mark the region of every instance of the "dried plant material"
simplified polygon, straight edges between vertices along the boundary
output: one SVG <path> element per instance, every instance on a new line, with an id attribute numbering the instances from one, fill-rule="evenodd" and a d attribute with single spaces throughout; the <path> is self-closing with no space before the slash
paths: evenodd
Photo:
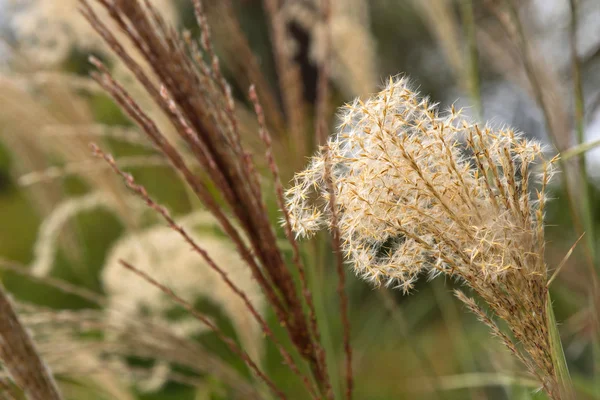
<path id="1" fill-rule="evenodd" d="M 556 278 L 566 264 L 576 247 L 579 242 L 583 237 L 585 234 L 584 232 L 577 240 L 572 246 L 561 261 L 553 272 L 551 277 L 548 279 L 547 286 L 549 287 Z"/>
<path id="2" fill-rule="evenodd" d="M 19 320 L 11 303 L 4 290 L 0 286 L 0 360 L 11 378 L 24 392 L 29 400 L 62 400 L 61 395 L 50 371 L 40 356 L 26 329 Z"/>
<path id="3" fill-rule="evenodd" d="M 89 140 L 110 138 L 130 143 L 148 149 L 155 149 L 149 140 L 131 127 L 108 126 L 95 123 L 91 106 L 86 97 L 89 93 L 98 94 L 98 88 L 93 86 L 93 79 L 67 76 L 56 73 L 34 73 L 0 76 L 0 124 L 0 140 L 16 155 L 13 169 L 21 185 L 28 186 L 32 201 L 37 205 L 43 217 L 48 217 L 63 199 L 62 179 L 75 174 L 94 190 L 105 193 L 115 205 L 117 214 L 130 228 L 138 222 L 131 219 L 132 213 L 127 203 L 124 190 L 104 164 L 89 155 Z M 125 167 L 140 167 L 165 166 L 164 158 L 155 154 L 124 157 L 120 160 Z M 114 68 L 127 78 L 130 90 L 139 92 L 141 88 L 118 65 Z M 60 244 L 69 245 L 67 249 L 76 254 L 77 244 L 74 238 L 64 243 L 73 233 L 68 231 Z M 161 124 L 169 126 L 168 120 L 154 104 L 150 109 Z M 174 133 L 171 129 L 165 131 L 173 137 Z M 184 148 L 184 156 L 189 157 Z"/>
<path id="4" fill-rule="evenodd" d="M 221 308 L 232 323 L 246 350 L 254 360 L 262 359 L 262 335 L 261 328 L 247 311 L 244 303 L 228 289 L 223 280 L 190 247 L 177 232 L 167 227 L 155 227 L 141 232 L 137 232 L 120 239 L 108 254 L 102 274 L 103 284 L 109 300 L 108 309 L 120 312 L 110 312 L 108 316 L 125 320 L 134 319 L 143 314 L 158 324 L 162 324 L 184 337 L 192 337 L 207 330 L 204 326 L 188 314 L 174 318 L 168 318 L 175 306 L 171 300 L 162 294 L 160 290 L 139 279 L 131 279 L 130 273 L 122 267 L 119 260 L 127 260 L 158 280 L 165 283 L 180 296 L 193 302 L 202 298 L 210 301 Z M 240 289 L 244 291 L 257 309 L 262 312 L 264 308 L 264 301 L 258 286 L 230 243 L 217 237 L 212 232 L 199 233 L 199 227 L 188 226 L 185 222 L 181 225 L 187 228 L 194 241 L 200 244 L 223 269 Z M 205 219 L 210 216 L 204 214 Z"/>
<path id="5" fill-rule="evenodd" d="M 227 274 L 203 248 L 188 234 L 186 230 L 174 220 L 166 209 L 155 202 L 148 194 L 145 188 L 137 184 L 132 176 L 121 171 L 111 156 L 103 152 L 98 147 L 93 146 L 94 153 L 103 158 L 113 169 L 119 175 L 123 177 L 126 185 L 142 198 L 148 206 L 162 216 L 172 230 L 178 233 L 184 241 L 190 245 L 201 257 L 212 270 L 217 273 L 226 285 L 245 305 L 247 310 L 261 326 L 263 332 L 278 349 L 288 367 L 302 379 L 309 393 L 316 399 L 307 376 L 302 374 L 287 351 L 276 338 L 266 322 L 249 299 L 246 293 L 239 288 Z M 157 281 L 145 272 L 121 259 L 119 263 L 159 290 L 176 303 L 182 306 L 193 316 L 218 335 L 220 339 L 252 369 L 260 379 L 280 397 L 282 397 L 282 393 L 273 383 L 257 366 L 247 353 L 241 349 L 229 338 L 224 335 L 217 326 L 205 316 L 197 312 L 193 305 L 183 299 L 163 284 Z"/>
<path id="6" fill-rule="evenodd" d="M 342 323 L 344 327 L 343 334 L 344 349 L 346 357 L 346 399 L 351 400 L 354 383 L 353 379 L 352 364 L 352 350 L 350 342 L 350 327 L 348 305 L 348 299 L 345 290 L 346 275 L 344 269 L 344 258 L 341 240 L 341 232 L 339 226 L 339 216 L 338 218 L 336 195 L 331 178 L 331 166 L 329 156 L 329 150 L 325 146 L 325 151 L 326 157 L 324 161 L 324 179 L 327 186 L 328 196 L 328 205 L 331 211 L 330 227 L 332 232 L 333 249 L 336 257 L 336 270 L 338 277 L 337 293 L 340 300 L 340 310 L 342 314 Z M 285 222 L 289 223 L 289 219 Z"/>
<path id="7" fill-rule="evenodd" d="M 583 109 L 579 65 L 577 58 L 576 34 L 578 23 L 576 2 L 570 2 L 571 9 L 570 32 L 570 51 L 573 55 L 573 95 L 569 96 L 568 84 L 559 73 L 562 56 L 554 60 L 548 59 L 545 51 L 538 51 L 544 47 L 542 41 L 532 33 L 537 29 L 548 32 L 549 23 L 546 28 L 541 28 L 532 7 L 525 7 L 518 1 L 506 0 L 501 4 L 491 1 L 484 1 L 485 5 L 493 14 L 504 35 L 489 35 L 490 42 L 505 42 L 496 46 L 500 53 L 507 53 L 505 49 L 512 47 L 517 50 L 520 57 L 512 62 L 520 67 L 503 73 L 510 79 L 521 77 L 525 86 L 530 88 L 531 95 L 542 112 L 547 135 L 556 149 L 561 152 L 570 147 L 574 136 L 581 143 L 583 133 L 582 128 Z M 563 175 L 561 182 L 566 196 L 575 231 L 579 234 L 587 233 L 583 248 L 591 279 L 588 289 L 591 297 L 598 298 L 598 281 L 595 262 L 596 258 L 595 237 L 592 212 L 585 163 L 559 158 L 559 165 Z M 572 122 L 570 119 L 569 108 L 565 101 L 571 97 L 575 108 Z M 594 301 L 592 306 L 596 310 L 591 314 L 597 316 L 598 303 Z M 594 323 L 596 331 L 600 326 L 598 318 L 594 316 Z M 495 46 L 484 47 L 492 50 Z"/>
<path id="8" fill-rule="evenodd" d="M 286 2 L 282 11 L 283 17 L 291 23 L 296 23 L 309 33 L 311 37 L 310 57 L 315 64 L 322 66 L 330 57 L 332 78 L 337 88 L 345 95 L 349 97 L 370 95 L 375 89 L 379 79 L 377 67 L 376 43 L 370 31 L 370 25 L 368 3 L 363 0 L 331 0 L 330 18 L 326 19 L 322 18 L 319 12 L 321 1 L 312 0 L 305 2 Z"/>
<path id="9" fill-rule="evenodd" d="M 338 133 L 329 140 L 328 151 L 317 154 L 307 169 L 296 176 L 295 185 L 287 193 L 292 227 L 298 235 L 309 236 L 320 229 L 331 226 L 329 198 L 334 194 L 343 250 L 359 276 L 376 284 L 394 285 L 407 293 L 420 274 L 428 274 L 430 278 L 442 274 L 461 279 L 487 303 L 494 315 L 505 321 L 511 330 L 512 337 L 504 335 L 476 304 L 463 295 L 459 296 L 525 364 L 530 372 L 536 375 L 549 395 L 557 400 L 558 388 L 550 347 L 546 307 L 548 270 L 544 260 L 544 211 L 547 198 L 545 191 L 553 172 L 552 162 L 545 161 L 541 146 L 506 128 L 498 130 L 473 124 L 465 120 L 453 109 L 443 116 L 429 101 L 410 89 L 406 78 L 394 79 L 376 96 L 363 103 L 358 100 L 342 109 Z M 330 161 L 333 193 L 327 189 L 326 165 Z M 541 168 L 541 173 L 533 173 L 537 163 Z M 531 199 L 531 192 L 535 187 L 538 195 Z"/>
<path id="10" fill-rule="evenodd" d="M 208 375 L 227 384 L 234 399 L 259 399 L 258 394 L 251 384 L 235 370 L 192 339 L 181 337 L 167 326 L 155 324 L 148 318 L 139 314 L 135 319 L 117 318 L 110 315 L 114 313 L 120 314 L 120 310 L 82 310 L 76 311 L 47 309 L 22 303 L 17 306 L 23 322 L 38 344 L 38 348 L 54 372 L 77 382 L 107 399 L 129 399 L 130 394 L 124 388 L 124 384 L 134 384 L 141 390 L 151 391 L 160 389 L 168 380 L 194 386 L 201 385 L 203 381 L 199 376 Z M 155 362 L 149 367 L 134 366 L 127 361 L 131 356 Z M 178 375 L 171 366 L 184 367 L 194 375 Z"/>
<path id="11" fill-rule="evenodd" d="M 416 11 L 420 14 L 427 27 L 438 42 L 452 69 L 455 78 L 459 83 L 464 84 L 468 82 L 468 78 L 466 77 L 467 69 L 465 63 L 464 51 L 461 44 L 461 31 L 459 22 L 453 10 L 454 2 L 447 0 L 433 0 L 429 2 L 425 2 L 418 0 L 412 0 L 411 2 Z"/>
<path id="12" fill-rule="evenodd" d="M 9 22 L 15 33 L 21 51 L 37 64 L 43 66 L 53 66 L 65 60 L 73 48 L 83 51 L 107 51 L 106 47 L 100 38 L 96 36 L 91 28 L 81 16 L 78 11 L 78 0 L 8 0 L 8 11 L 12 13 Z M 163 17 L 171 21 L 176 20 L 175 0 L 152 0 L 152 4 L 159 9 Z"/>
<path id="13" fill-rule="evenodd" d="M 45 169 L 49 163 L 48 153 L 40 148 L 34 141 L 34 136 L 41 128 L 38 122 L 45 119 L 46 113 L 42 106 L 35 102 L 32 95 L 27 92 L 31 90 L 20 80 L 14 80 L 8 77 L 0 76 L 0 118 L 1 127 L 0 134 L 3 142 L 15 156 L 14 171 L 17 175 L 37 169 Z M 31 189 L 31 201 L 40 209 L 42 216 L 50 213 L 55 204 L 60 201 L 62 191 L 60 186 L 51 183 L 47 183 Z"/>
<path id="14" fill-rule="evenodd" d="M 236 344 L 234 340 L 229 337 L 215 324 L 206 316 L 196 310 L 193 305 L 188 302 L 177 295 L 173 291 L 144 272 L 124 261 L 120 261 L 124 267 L 137 275 L 137 276 L 153 286 L 159 289 L 176 303 L 182 307 L 216 334 L 221 341 L 228 346 L 230 350 L 240 358 L 246 365 L 261 381 L 265 383 L 272 392 L 281 400 L 286 400 L 285 394 L 265 372 L 252 360 L 248 354 Z"/>
<path id="15" fill-rule="evenodd" d="M 314 385 L 327 399 L 333 396 L 322 346 L 313 333 L 304 306 L 308 294 L 297 290 L 293 274 L 278 246 L 277 239 L 267 211 L 253 158 L 243 147 L 231 89 L 223 74 L 213 48 L 201 1 L 193 2 L 202 34 L 198 44 L 181 38 L 147 2 L 117 0 L 113 2 L 97 0 L 109 13 L 112 23 L 116 23 L 142 55 L 149 69 L 143 69 L 97 12 L 84 0 L 81 4 L 83 14 L 91 24 L 142 85 L 151 99 L 162 109 L 181 141 L 194 156 L 193 164 L 202 167 L 203 175 L 193 174 L 191 160 L 184 158 L 153 120 L 99 60 L 91 59 L 98 70 L 93 76 L 132 119 L 140 126 L 147 136 L 183 177 L 196 196 L 214 216 L 259 285 L 282 327 L 303 360 L 307 362 L 316 384 L 307 379 L 270 331 L 268 327 L 244 296 L 217 266 L 210 263 L 208 253 L 195 243 L 187 233 L 173 221 L 164 208 L 153 202 L 144 189 L 135 183 L 132 177 L 120 171 L 112 158 L 95 149 L 125 180 L 126 184 L 151 207 L 162 215 L 168 222 L 222 277 L 233 291 L 245 301 L 248 309 L 262 326 L 263 330 L 278 348 L 287 366 L 305 383 L 308 392 L 312 394 Z M 139 275 L 173 298 L 178 298 L 172 292 L 139 270 Z M 243 352 L 236 352 L 280 398 L 282 393 L 259 373 L 243 356 Z"/>
<path id="16" fill-rule="evenodd" d="M 297 63 L 293 62 L 293 55 L 292 50 L 287 39 L 286 24 L 281 12 L 283 2 L 280 0 L 263 0 L 263 7 L 268 18 L 270 32 L 270 36 L 280 92 L 282 99 L 283 107 L 287 122 L 287 127 L 292 140 L 294 150 L 301 155 L 305 153 L 306 147 L 306 135 L 305 116 L 306 108 L 304 100 L 304 86 L 302 80 L 300 67 Z"/>
<path id="17" fill-rule="evenodd" d="M 58 239 L 61 235 L 61 230 L 72 217 L 82 212 L 104 207 L 113 208 L 109 197 L 101 193 L 94 193 L 78 198 L 73 198 L 69 199 L 57 206 L 53 212 L 42 222 L 34 247 L 34 260 L 31 265 L 31 272 L 35 275 L 44 276 L 50 273 L 58 248 Z"/>
<path id="18" fill-rule="evenodd" d="M 66 225 L 76 216 L 81 213 L 99 209 L 105 209 L 117 215 L 120 210 L 120 204 L 115 202 L 113 198 L 105 193 L 97 192 L 78 197 L 70 198 L 58 204 L 49 216 L 42 221 L 34 246 L 34 258 L 30 266 L 32 274 L 38 276 L 46 276 L 50 274 L 58 248 L 59 240 Z M 139 204 L 131 203 L 128 207 L 131 213 L 130 215 L 133 219 L 137 219 L 140 214 L 140 209 Z"/>
<path id="19" fill-rule="evenodd" d="M 100 91 L 92 79 L 53 71 L 57 63 L 63 62 L 70 55 L 72 50 L 101 52 L 104 57 L 111 58 L 108 48 L 81 16 L 78 7 L 78 0 L 9 0 L 7 21 L 14 27 L 16 48 L 11 49 L 11 67 L 9 72 L 0 77 L 0 106 L 1 138 L 15 156 L 15 175 L 24 175 L 23 184 L 37 184 L 29 189 L 33 201 L 38 204 L 43 216 L 47 216 L 61 200 L 61 182 L 49 182 L 50 179 L 62 178 L 69 174 L 76 174 L 93 188 L 113 195 L 119 207 L 118 214 L 130 227 L 135 225 L 135 221 L 127 220 L 130 212 L 125 206 L 120 185 L 115 186 L 114 176 L 95 165 L 98 160 L 90 160 L 88 145 L 91 136 L 111 137 L 122 136 L 125 128 L 103 126 L 100 130 L 93 116 L 92 105 L 88 100 L 88 94 L 98 95 Z M 178 21 L 177 0 L 151 0 L 166 20 L 174 22 Z M 118 59 L 112 59 L 111 63 L 115 72 L 127 82 L 130 90 L 137 93 L 144 91 Z M 143 104 L 153 112 L 153 116 L 168 135 L 173 136 L 173 131 L 168 129 L 168 120 L 150 100 Z M 77 255 L 78 246 L 70 231 L 61 239 L 70 254 Z M 141 158 L 133 162 L 138 166 L 155 165 L 158 161 L 150 159 L 146 162 Z M 144 136 L 135 143 L 147 147 L 151 144 Z M 58 128 L 74 133 L 70 136 L 55 134 Z M 65 163 L 64 167 L 56 167 L 56 159 Z M 139 53 L 132 51 L 134 58 L 141 59 Z M 119 34 L 118 27 L 111 26 L 115 33 Z M 101 7 L 94 6 L 97 11 L 102 13 Z M 134 140 L 129 132 L 126 138 Z"/>
<path id="20" fill-rule="evenodd" d="M 563 102 L 568 98 L 566 89 L 562 84 L 562 80 L 554 64 L 543 55 L 538 52 L 538 47 L 534 44 L 536 40 L 527 33 L 524 27 L 531 24 L 517 11 L 518 5 L 510 5 L 506 11 L 500 5 L 488 0 L 483 3 L 495 16 L 496 24 L 490 23 L 478 31 L 478 39 L 481 43 L 481 55 L 490 60 L 490 65 L 504 75 L 508 81 L 512 81 L 528 90 L 530 95 L 540 108 L 543 114 L 549 138 L 559 151 L 570 147 L 570 138 L 565 133 L 571 131 L 568 113 L 568 108 Z M 515 13 L 512 17 L 510 10 Z"/>
<path id="21" fill-rule="evenodd" d="M 265 106 L 265 114 L 270 126 L 276 137 L 280 137 L 285 130 L 284 119 L 281 108 L 278 103 L 276 95 L 270 86 L 266 76 L 262 73 L 259 58 L 255 55 L 245 34 L 236 16 L 236 11 L 231 0 L 211 1 L 205 3 L 207 19 L 211 27 L 212 37 L 223 61 L 227 68 L 232 71 L 232 77 L 240 88 L 246 89 L 252 85 L 256 86 L 262 102 Z M 240 125 L 244 127 L 245 123 Z"/>
<path id="22" fill-rule="evenodd" d="M 33 73 L 23 76 L 0 76 L 0 106 L 1 139 L 16 156 L 15 174 L 23 175 L 37 171 L 44 171 L 48 174 L 40 173 L 28 176 L 33 181 L 42 183 L 31 187 L 32 201 L 37 204 L 44 218 L 49 216 L 62 198 L 62 190 L 60 182 L 51 182 L 43 178 L 47 175 L 57 177 L 63 176 L 61 168 L 51 167 L 53 159 L 61 159 L 83 179 L 89 185 L 108 196 L 118 205 L 118 213 L 125 220 L 131 214 L 124 202 L 124 191 L 109 171 L 81 167 L 89 163 L 88 138 L 84 135 L 72 137 L 49 137 L 43 134 L 53 126 L 88 126 L 95 121 L 90 106 L 78 92 L 82 85 L 72 87 L 64 84 L 64 80 L 52 74 L 41 76 Z M 74 238 L 68 248 L 77 246 Z"/>

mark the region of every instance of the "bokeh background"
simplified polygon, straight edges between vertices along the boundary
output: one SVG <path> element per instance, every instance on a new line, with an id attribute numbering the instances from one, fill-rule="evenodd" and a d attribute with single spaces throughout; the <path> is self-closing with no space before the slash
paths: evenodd
<path id="1" fill-rule="evenodd" d="M 12 293 L 70 399 L 236 399 L 229 386 L 252 384 L 248 373 L 210 333 L 159 293 L 118 266 L 119 257 L 135 261 L 215 318 L 263 363 L 267 371 L 286 387 L 296 385 L 244 309 L 181 240 L 158 221 L 89 150 L 89 142 L 98 142 L 199 237 L 260 306 L 265 301 L 212 219 L 200 207 L 173 171 L 155 154 L 130 122 L 90 78 L 89 53 L 101 58 L 135 91 L 141 92 L 124 69 L 78 13 L 76 0 L 0 0 L 0 264 L 3 285 Z M 593 323 L 592 275 L 600 271 L 597 243 L 600 153 L 592 144 L 600 138 L 600 3 L 596 0 L 519 0 L 519 25 L 502 0 L 332 0 L 330 22 L 321 22 L 318 0 L 284 0 L 277 17 L 286 20 L 288 48 L 301 72 L 301 85 L 307 105 L 315 104 L 318 70 L 329 54 L 331 61 L 331 109 L 374 92 L 390 76 L 407 73 L 418 90 L 445 107 L 465 107 L 464 113 L 497 126 L 510 125 L 547 144 L 548 155 L 567 154 L 566 168 L 554 183 L 547 221 L 547 261 L 552 269 L 558 265 L 583 231 L 587 232 L 552 288 L 566 355 L 581 398 L 600 399 L 598 335 Z M 392 289 L 374 288 L 350 275 L 348 286 L 358 399 L 544 399 L 510 354 L 451 295 L 456 282 L 438 280 L 422 284 L 408 297 Z M 241 34 L 251 46 L 267 86 L 278 87 L 267 20 L 260 0 L 204 0 L 217 51 L 237 98 L 243 99 L 247 86 L 237 75 L 244 57 L 235 50 Z M 326 328 L 324 339 L 332 359 L 342 358 L 336 295 L 333 270 L 320 236 L 303 250 L 324 256 L 323 267 L 314 273 L 314 288 Z M 174 336 L 197 343 L 196 354 L 166 359 L 178 347 L 173 337 L 163 338 L 160 332 L 129 332 L 142 349 L 129 353 L 114 341 L 105 346 L 79 339 L 100 336 L 94 323 L 114 329 L 101 335 L 122 334 L 123 325 L 139 316 L 161 322 Z M 189 0 L 156 0 L 152 2 L 169 23 L 199 36 Z M 106 297 L 105 307 L 49 286 L 51 278 L 63 280 Z M 311 152 L 297 149 L 298 163 L 290 162 L 284 151 L 277 153 L 286 183 Z M 248 141 L 252 144 L 257 125 L 248 111 Z M 161 121 L 156 106 L 142 97 L 137 99 Z M 275 224 L 279 217 L 274 201 L 270 205 Z M 231 17 L 240 22 L 237 31 L 231 27 Z M 331 54 L 327 52 L 326 35 L 330 36 Z M 569 205 L 568 185 L 574 206 Z"/>

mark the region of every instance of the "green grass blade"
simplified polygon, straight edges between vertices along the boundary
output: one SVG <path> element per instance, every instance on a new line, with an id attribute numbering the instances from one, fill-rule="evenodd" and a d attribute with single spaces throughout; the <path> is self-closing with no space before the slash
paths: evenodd
<path id="1" fill-rule="evenodd" d="M 555 316 L 553 311 L 551 298 L 549 292 L 548 295 L 546 305 L 548 320 L 548 327 L 552 359 L 554 365 L 556 377 L 560 388 L 559 388 L 561 400 L 575 400 L 575 393 L 566 361 Z"/>

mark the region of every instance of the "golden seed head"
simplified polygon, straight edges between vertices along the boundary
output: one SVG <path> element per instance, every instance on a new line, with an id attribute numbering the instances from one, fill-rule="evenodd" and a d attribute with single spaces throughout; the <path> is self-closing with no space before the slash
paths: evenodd
<path id="1" fill-rule="evenodd" d="M 441 272 L 459 276 L 468 281 L 472 278 L 493 281 L 510 272 L 520 270 L 529 275 L 545 276 L 542 222 L 545 198 L 544 190 L 552 174 L 552 164 L 544 161 L 541 145 L 509 129 L 494 130 L 487 126 L 481 128 L 460 116 L 460 111 L 439 112 L 436 106 L 409 88 L 407 78 L 391 79 L 383 90 L 365 102 L 357 100 L 341 109 L 338 131 L 329 140 L 327 158 L 323 150 L 314 157 L 306 170 L 297 174 L 287 197 L 293 230 L 300 236 L 308 236 L 331 224 L 325 168 L 325 162 L 330 163 L 343 249 L 347 258 L 362 277 L 377 284 L 396 284 L 405 291 L 410 290 L 419 274 L 424 272 L 433 277 Z M 539 197 L 530 199 L 530 187 L 541 186 Z M 534 164 L 542 164 L 542 173 L 532 174 Z"/>

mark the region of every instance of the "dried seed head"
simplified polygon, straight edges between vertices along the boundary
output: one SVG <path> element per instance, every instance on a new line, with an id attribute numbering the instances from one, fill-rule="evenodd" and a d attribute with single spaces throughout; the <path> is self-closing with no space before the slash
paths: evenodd
<path id="1" fill-rule="evenodd" d="M 308 168 L 296 175 L 294 186 L 286 192 L 292 228 L 299 236 L 309 236 L 319 229 L 331 226 L 330 188 L 334 191 L 337 219 L 345 255 L 359 276 L 376 284 L 395 284 L 405 292 L 409 291 L 420 274 L 425 273 L 432 277 L 441 273 L 460 278 L 486 301 L 495 315 L 507 321 L 516 341 L 529 357 L 519 358 L 532 361 L 526 366 L 545 377 L 552 376 L 545 312 L 547 272 L 543 257 L 544 246 L 543 225 L 545 190 L 553 172 L 552 162 L 545 162 L 541 145 L 507 128 L 496 130 L 487 126 L 482 128 L 462 118 L 455 109 L 441 115 L 436 106 L 410 89 L 406 78 L 391 79 L 386 88 L 364 103 L 358 100 L 342 108 L 338 130 L 325 148 L 313 158 Z M 532 187 L 537 187 L 537 195 L 531 199 Z M 541 167 L 541 173 L 533 173 L 534 167 Z"/>
<path id="2" fill-rule="evenodd" d="M 168 227 L 158 226 L 124 237 L 115 244 L 109 253 L 103 271 L 102 278 L 109 301 L 109 318 L 126 321 L 144 315 L 158 325 L 164 326 L 183 337 L 193 337 L 208 330 L 206 326 L 189 314 L 178 315 L 173 313 L 176 309 L 172 301 L 157 288 L 140 279 L 129 279 L 131 272 L 122 267 L 121 260 L 127 260 L 166 284 L 184 298 L 194 302 L 200 299 L 208 300 L 220 308 L 230 320 L 246 350 L 255 359 L 261 359 L 262 353 L 263 337 L 259 326 L 248 312 L 242 300 L 231 292 L 219 275 L 206 264 L 198 254 L 190 250 L 189 244 L 180 237 L 179 233 Z M 264 311 L 264 299 L 257 284 L 251 278 L 251 274 L 228 242 L 199 230 L 209 231 L 217 223 L 208 213 L 191 214 L 178 222 L 184 225 L 196 242 L 201 244 L 251 300 L 259 312 Z"/>
<path id="3" fill-rule="evenodd" d="M 446 115 L 440 115 L 434 105 L 410 89 L 406 78 L 392 79 L 385 89 L 365 103 L 357 101 L 342 108 L 338 133 L 329 140 L 330 159 L 345 253 L 361 276 L 378 284 L 396 282 L 405 290 L 409 290 L 418 274 L 448 272 L 465 277 L 476 275 L 483 279 L 493 280 L 511 270 L 526 268 L 530 274 L 544 274 L 544 267 L 539 256 L 543 241 L 538 211 L 543 211 L 544 192 L 540 193 L 537 202 L 530 199 L 529 186 L 538 182 L 544 187 L 551 174 L 550 164 L 545 162 L 542 176 L 530 177 L 532 163 L 543 160 L 541 146 L 508 129 L 495 131 L 487 127 L 482 129 L 460 118 L 458 112 L 452 110 Z M 287 193 L 293 228 L 297 234 L 307 236 L 329 224 L 327 195 L 324 179 L 324 154 L 317 154 L 306 170 L 296 175 L 295 184 Z"/>

